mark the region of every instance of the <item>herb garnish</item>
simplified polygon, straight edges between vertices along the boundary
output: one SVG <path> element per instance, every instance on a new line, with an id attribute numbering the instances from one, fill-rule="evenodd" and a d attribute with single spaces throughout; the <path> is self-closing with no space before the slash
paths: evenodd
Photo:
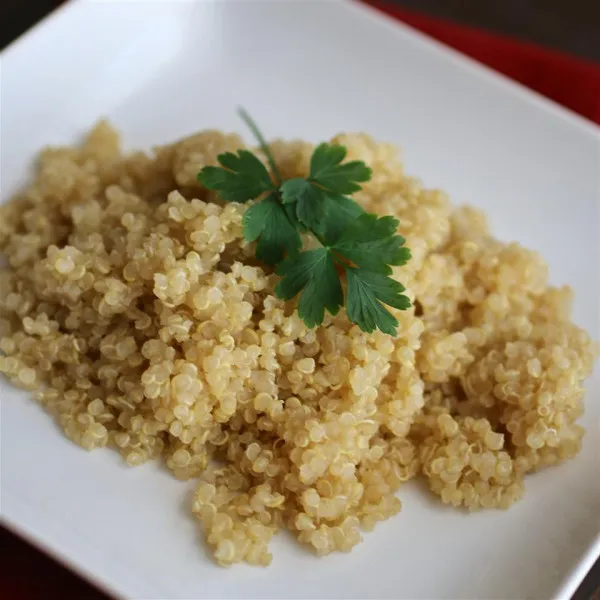
<path id="1" fill-rule="evenodd" d="M 288 301 L 299 294 L 298 313 L 309 328 L 323 323 L 325 309 L 334 316 L 344 304 L 344 292 L 340 275 L 346 274 L 346 309 L 349 320 L 368 333 L 377 329 L 394 336 L 399 322 L 384 305 L 404 310 L 410 307 L 410 299 L 401 293 L 406 289 L 392 277 L 392 266 L 405 264 L 411 256 L 403 237 L 396 233 L 399 223 L 395 218 L 366 213 L 349 195 L 361 189 L 360 183 L 370 180 L 372 170 L 362 161 L 343 162 L 347 153 L 345 146 L 323 143 L 313 151 L 308 177 L 282 180 L 270 148 L 246 111 L 240 110 L 240 114 L 258 140 L 272 173 L 251 151 L 228 152 L 217 156 L 220 166 L 206 166 L 198 175 L 198 179 L 206 188 L 216 191 L 223 200 L 240 203 L 257 200 L 244 214 L 244 237 L 249 241 L 257 241 L 256 258 L 276 268 L 276 273 L 282 277 L 275 290 L 278 297 Z M 311 233 L 322 245 L 316 249 L 302 251 L 301 231 Z"/>

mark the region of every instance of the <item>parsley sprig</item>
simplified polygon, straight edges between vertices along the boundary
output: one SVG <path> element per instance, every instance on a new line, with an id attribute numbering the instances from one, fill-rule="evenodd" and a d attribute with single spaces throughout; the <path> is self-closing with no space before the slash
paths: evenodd
<path id="1" fill-rule="evenodd" d="M 334 316 L 345 303 L 348 319 L 368 333 L 377 329 L 394 336 L 399 322 L 385 306 L 404 310 L 411 306 L 401 283 L 391 277 L 392 267 L 405 264 L 411 256 L 403 237 L 397 233 L 399 223 L 395 218 L 367 213 L 349 196 L 361 189 L 360 185 L 371 178 L 371 169 L 361 161 L 345 161 L 346 147 L 322 142 L 313 152 L 308 177 L 283 180 L 270 149 L 254 122 L 244 110 L 239 113 L 257 139 L 271 172 L 256 155 L 247 150 L 218 155 L 219 166 L 207 166 L 198 175 L 198 181 L 208 189 L 216 191 L 223 200 L 241 203 L 255 201 L 245 213 L 243 223 L 245 240 L 256 242 L 256 258 L 275 267 L 275 271 L 281 278 L 275 289 L 277 296 L 287 301 L 299 295 L 298 313 L 309 328 L 323 323 L 326 310 Z M 320 248 L 302 251 L 301 232 L 307 232 L 318 240 Z M 345 275 L 345 291 L 341 281 Z"/>

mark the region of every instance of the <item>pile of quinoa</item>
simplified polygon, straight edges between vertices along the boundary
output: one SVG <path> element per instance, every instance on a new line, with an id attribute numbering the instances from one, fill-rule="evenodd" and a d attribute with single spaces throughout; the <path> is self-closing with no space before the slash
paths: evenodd
<path id="1" fill-rule="evenodd" d="M 245 147 L 240 137 L 207 130 L 149 153 L 122 154 L 117 133 L 105 122 L 97 124 L 80 148 L 47 148 L 41 152 L 33 183 L 0 209 L 0 250 L 7 265 L 0 269 L 0 371 L 14 384 L 34 392 L 36 398 L 58 421 L 68 437 L 88 450 L 110 445 L 132 466 L 160 457 L 179 480 L 199 479 L 192 508 L 218 563 L 270 564 L 269 539 L 283 526 L 318 554 L 349 550 L 361 540 L 361 533 L 401 510 L 395 491 L 413 477 L 423 477 L 442 502 L 469 509 L 508 507 L 523 495 L 524 475 L 575 456 L 580 448 L 583 381 L 591 372 L 596 351 L 587 334 L 569 321 L 572 290 L 547 286 L 547 267 L 538 253 L 492 238 L 483 213 L 468 207 L 454 208 L 442 192 L 424 189 L 419 181 L 406 175 L 395 148 L 364 135 L 339 135 L 332 141 L 347 146 L 349 159 L 364 160 L 373 170 L 373 177 L 355 197 L 367 210 L 396 217 L 414 258 L 395 272 L 415 303 L 409 311 L 393 311 L 399 322 L 397 337 L 365 333 L 349 322 L 344 311 L 310 331 L 297 316 L 295 302 L 283 302 L 273 295 L 278 277 L 254 258 L 255 248 L 241 236 L 245 204 L 224 204 L 195 181 L 197 173 L 220 153 Z M 306 176 L 313 145 L 300 141 L 274 141 L 270 146 L 284 178 Z"/>

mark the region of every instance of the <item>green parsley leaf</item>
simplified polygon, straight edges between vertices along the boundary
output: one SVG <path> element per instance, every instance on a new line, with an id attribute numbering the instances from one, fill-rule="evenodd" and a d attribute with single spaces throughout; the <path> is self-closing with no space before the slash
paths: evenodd
<path id="1" fill-rule="evenodd" d="M 326 247 L 300 253 L 294 257 L 288 258 L 278 266 L 276 273 L 282 277 L 275 290 L 277 295 L 284 300 L 288 300 L 301 293 L 298 305 L 298 313 L 308 327 L 312 328 L 323 323 L 325 309 L 335 316 L 343 304 L 343 292 L 337 271 L 330 252 Z"/>
<path id="2" fill-rule="evenodd" d="M 288 217 L 288 218 L 298 231 L 302 232 L 306 232 L 307 228 L 302 223 L 298 221 L 295 208 L 295 204 L 282 204 Z"/>
<path id="3" fill-rule="evenodd" d="M 314 151 L 311 159 L 309 179 L 315 182 L 331 193 L 340 195 L 353 193 L 362 189 L 358 182 L 368 181 L 373 171 L 361 161 L 352 161 L 341 164 L 346 155 L 346 149 L 342 146 L 322 143 Z"/>
<path id="4" fill-rule="evenodd" d="M 339 235 L 349 221 L 349 217 L 355 217 L 363 212 L 356 203 L 343 195 L 360 189 L 356 182 L 369 180 L 372 171 L 359 160 L 340 165 L 346 154 L 346 148 L 338 145 L 320 144 L 315 150 L 311 158 L 310 176 L 306 178 L 295 178 L 284 182 L 280 188 L 281 197 L 284 204 L 294 204 L 298 221 L 308 228 L 316 232 L 329 230 L 326 239 L 333 239 Z"/>
<path id="5" fill-rule="evenodd" d="M 370 333 L 377 328 L 387 334 L 395 336 L 398 320 L 382 305 L 385 304 L 403 310 L 410 308 L 410 299 L 401 293 L 406 289 L 399 282 L 385 275 L 351 267 L 346 267 L 347 287 L 347 304 L 346 308 L 349 319 L 356 324 L 364 331 Z"/>
<path id="6" fill-rule="evenodd" d="M 397 233 L 398 221 L 391 217 L 380 217 L 367 213 L 347 195 L 360 190 L 360 183 L 371 179 L 371 170 L 361 160 L 343 163 L 347 152 L 343 146 L 324 143 L 315 149 L 311 158 L 309 177 L 283 181 L 273 154 L 261 132 L 248 114 L 240 109 L 240 114 L 256 138 L 267 160 L 271 173 L 256 156 L 246 150 L 218 155 L 219 166 L 205 167 L 197 178 L 209 189 L 216 190 L 223 199 L 235 202 L 242 202 L 263 197 L 246 211 L 243 221 L 245 240 L 257 242 L 256 257 L 266 263 L 276 266 L 276 273 L 282 277 L 275 290 L 278 297 L 288 300 L 298 295 L 298 314 L 309 328 L 322 324 L 326 310 L 335 315 L 344 304 L 344 293 L 339 275 L 344 270 L 346 275 L 346 308 L 349 320 L 368 333 L 377 329 L 394 336 L 399 323 L 386 306 L 404 310 L 410 306 L 410 299 L 403 294 L 404 287 L 392 278 L 392 265 L 403 265 L 410 257 L 410 251 L 404 247 L 405 239 Z M 313 235 L 324 247 L 299 253 L 302 243 L 299 232 L 307 232 Z"/>
<path id="7" fill-rule="evenodd" d="M 285 251 L 290 255 L 295 255 L 301 247 L 302 243 L 296 227 L 291 223 L 282 204 L 279 202 L 276 194 L 271 194 L 266 198 L 250 207 L 246 212 L 243 219 L 244 235 L 245 239 L 249 241 L 258 240 L 256 251 L 256 257 L 267 264 L 274 265 L 283 260 Z"/>
<path id="8" fill-rule="evenodd" d="M 338 252 L 357 266 L 370 271 L 386 274 L 391 274 L 393 269 L 388 265 L 403 265 L 411 258 L 410 250 L 403 246 L 405 240 L 402 236 L 397 234 L 398 220 L 390 216 L 380 217 L 371 213 L 366 213 L 356 218 L 353 222 L 336 242 L 331 246 Z"/>
<path id="9" fill-rule="evenodd" d="M 216 158 L 222 167 L 212 166 L 204 167 L 197 177 L 198 181 L 208 189 L 217 191 L 220 197 L 227 201 L 236 202 L 245 202 L 251 199 L 255 199 L 263 193 L 274 189 L 274 185 L 266 168 L 256 156 L 247 150 L 239 150 L 237 154 L 229 152 L 221 154 Z"/>
<path id="10" fill-rule="evenodd" d="M 365 213 L 364 209 L 353 200 L 345 196 L 324 194 L 323 201 L 325 218 L 313 229 L 323 240 L 327 244 L 334 244 L 348 229 L 352 227 L 357 218 Z"/>
<path id="11" fill-rule="evenodd" d="M 280 189 L 283 205 L 295 203 L 295 213 L 299 222 L 309 229 L 316 229 L 322 220 L 324 215 L 324 194 L 307 180 L 302 178 L 296 178 L 285 181 Z"/>

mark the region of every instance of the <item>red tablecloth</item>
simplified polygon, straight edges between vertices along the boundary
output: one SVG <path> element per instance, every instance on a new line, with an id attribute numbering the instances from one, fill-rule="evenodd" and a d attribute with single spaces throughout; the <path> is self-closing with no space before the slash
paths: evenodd
<path id="1" fill-rule="evenodd" d="M 391 3 L 371 2 L 389 14 L 469 55 L 591 120 L 600 123 L 600 66 L 527 43 L 506 38 L 400 9 Z M 89 586 L 65 569 L 4 530 L 0 530 L 0 554 L 2 561 L 0 572 L 0 598 L 8 600 L 104 600 L 105 596 Z"/>
<path id="2" fill-rule="evenodd" d="M 470 56 L 579 114 L 600 124 L 600 65 L 582 60 L 556 51 L 529 43 L 496 35 L 491 33 L 436 19 L 399 8 L 395 3 L 373 0 L 370 4 Z"/>

